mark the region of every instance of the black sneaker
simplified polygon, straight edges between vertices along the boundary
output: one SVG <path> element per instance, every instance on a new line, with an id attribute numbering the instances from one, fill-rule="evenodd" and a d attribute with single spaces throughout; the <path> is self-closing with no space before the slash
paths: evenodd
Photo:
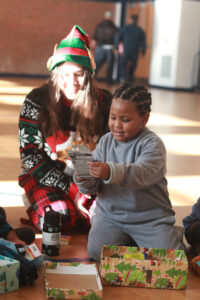
<path id="1" fill-rule="evenodd" d="M 34 242 L 35 238 L 35 234 L 33 230 L 29 228 L 25 227 L 20 227 L 22 228 L 18 228 L 14 229 L 18 237 L 28 245 Z"/>

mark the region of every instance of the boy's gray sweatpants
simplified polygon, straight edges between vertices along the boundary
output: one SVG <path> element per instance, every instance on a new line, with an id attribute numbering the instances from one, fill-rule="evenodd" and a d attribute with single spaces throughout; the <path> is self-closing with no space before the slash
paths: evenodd
<path id="1" fill-rule="evenodd" d="M 175 220 L 174 216 L 169 216 L 154 220 L 149 222 L 137 224 L 131 224 L 121 223 L 111 220 L 105 218 L 105 216 L 98 215 L 94 215 L 91 221 L 92 226 L 91 227 L 88 238 L 88 253 L 89 257 L 97 261 L 101 261 L 100 260 L 101 249 L 103 245 L 124 245 L 134 246 L 134 240 L 138 247 L 153 248 L 176 249 L 180 249 L 185 250 L 185 247 L 179 235 L 174 226 Z"/>

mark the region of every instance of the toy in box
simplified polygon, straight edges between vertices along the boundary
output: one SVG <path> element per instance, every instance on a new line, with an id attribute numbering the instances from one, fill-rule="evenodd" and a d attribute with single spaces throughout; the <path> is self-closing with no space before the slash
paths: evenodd
<path id="1" fill-rule="evenodd" d="M 185 289 L 186 287 L 188 271 L 188 262 L 184 250 L 174 250 L 154 248 L 131 247 L 123 246 L 102 246 L 101 259 L 101 277 L 103 285 L 138 287 L 170 289 Z"/>
<path id="2" fill-rule="evenodd" d="M 60 299 L 73 299 L 102 300 L 102 292 L 103 290 L 101 282 L 100 277 L 95 264 L 66 263 L 50 262 L 46 262 L 45 279 L 45 284 L 46 294 L 47 298 Z"/>
<path id="3" fill-rule="evenodd" d="M 3 256 L 0 255 L 0 295 L 5 293 L 7 292 L 11 292 L 19 289 L 19 274 L 20 262 L 11 258 L 10 258 Z"/>

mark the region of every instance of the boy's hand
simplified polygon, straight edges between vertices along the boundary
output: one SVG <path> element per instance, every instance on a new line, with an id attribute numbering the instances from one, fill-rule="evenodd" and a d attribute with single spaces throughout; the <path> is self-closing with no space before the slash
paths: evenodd
<path id="1" fill-rule="evenodd" d="M 88 164 L 90 171 L 90 175 L 96 178 L 98 178 L 104 180 L 108 180 L 110 176 L 110 169 L 108 164 L 107 163 L 99 162 L 88 162 Z"/>

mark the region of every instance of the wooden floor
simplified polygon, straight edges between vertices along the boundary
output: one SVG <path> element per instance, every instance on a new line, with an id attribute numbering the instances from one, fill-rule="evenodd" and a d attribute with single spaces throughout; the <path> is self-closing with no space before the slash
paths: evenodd
<path id="1" fill-rule="evenodd" d="M 168 157 L 167 166 L 168 170 L 167 175 L 171 200 L 176 213 L 176 224 L 182 226 L 182 218 L 190 213 L 191 207 L 200 195 L 199 189 L 200 175 L 200 93 L 178 92 L 159 89 L 150 89 L 153 99 L 152 111 L 149 123 L 149 127 L 159 134 L 165 143 L 167 150 Z M 26 215 L 21 198 L 23 191 L 17 184 L 17 177 L 20 172 L 20 165 L 17 136 L 18 134 L 18 119 L 20 108 L 26 94 L 31 88 L 36 87 L 43 83 L 46 80 L 32 79 L 8 78 L 0 78 L 0 175 L 0 205 L 5 208 L 8 216 L 8 220 L 14 228 L 20 225 L 20 217 L 26 217 Z M 154 289 L 104 287 L 103 299 L 108 300 L 113 299 L 117 300 L 140 299 L 177 299 L 194 299 L 199 297 L 199 278 L 189 269 L 188 284 L 186 290 L 182 291 L 174 291 Z M 35 299 L 40 300 L 46 299 L 44 287 L 44 270 L 39 271 L 39 278 L 33 286 L 20 288 L 17 292 L 10 293 L 2 295 L 1 298 L 5 300 L 15 299 L 31 300 Z M 60 258 L 87 258 L 86 244 L 87 244 L 86 234 L 78 232 L 72 235 L 70 245 L 61 248 Z M 116 86 L 109 87 L 101 83 L 100 85 L 114 91 Z M 41 246 L 40 236 L 36 241 L 39 247 Z"/>

